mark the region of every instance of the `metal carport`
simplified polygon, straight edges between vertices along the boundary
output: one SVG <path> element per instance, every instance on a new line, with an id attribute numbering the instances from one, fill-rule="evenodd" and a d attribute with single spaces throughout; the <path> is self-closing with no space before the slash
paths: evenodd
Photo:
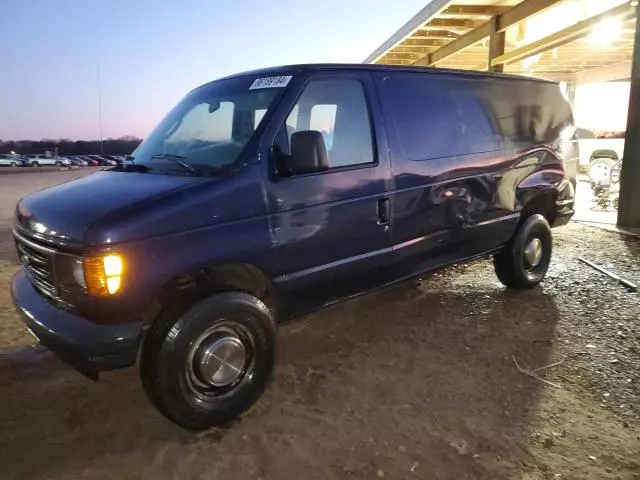
<path id="1" fill-rule="evenodd" d="M 617 225 L 629 228 L 640 228 L 640 111 L 637 107 L 640 96 L 640 39 L 636 21 L 640 7 L 636 0 L 432 0 L 428 4 L 367 58 L 364 63 L 430 66 L 477 70 L 488 70 L 540 77 L 566 83 L 570 94 L 573 86 L 583 83 L 631 80 L 629 108 Z"/>

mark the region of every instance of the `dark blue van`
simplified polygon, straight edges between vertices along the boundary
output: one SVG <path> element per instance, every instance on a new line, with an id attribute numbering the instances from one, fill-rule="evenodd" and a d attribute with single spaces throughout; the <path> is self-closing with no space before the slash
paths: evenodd
<path id="1" fill-rule="evenodd" d="M 188 429 L 203 429 L 243 413 L 261 396 L 274 366 L 277 321 L 461 261 L 492 254 L 498 278 L 509 288 L 532 288 L 544 278 L 552 253 L 551 227 L 566 224 L 573 213 L 577 150 L 570 107 L 556 83 L 504 75 L 436 69 L 362 65 L 300 65 L 259 70 L 221 79 L 195 89 L 176 106 L 122 166 L 32 194 L 16 206 L 14 236 L 23 268 L 13 279 L 12 295 L 26 325 L 41 342 L 77 369 L 96 380 L 100 371 L 130 366 L 139 361 L 142 381 L 150 399 L 165 416 Z"/>

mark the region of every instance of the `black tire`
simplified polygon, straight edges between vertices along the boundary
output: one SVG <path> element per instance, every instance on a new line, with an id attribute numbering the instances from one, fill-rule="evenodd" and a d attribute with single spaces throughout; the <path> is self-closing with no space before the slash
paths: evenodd
<path id="1" fill-rule="evenodd" d="M 504 248 L 494 255 L 494 263 L 495 271 L 501 283 L 510 288 L 521 289 L 529 289 L 534 287 L 542 281 L 548 269 L 552 254 L 552 238 L 550 226 L 544 216 L 536 214 L 527 218 L 520 226 L 514 236 Z M 541 247 L 541 255 L 535 265 L 530 264 L 525 256 L 525 250 L 533 239 L 538 239 Z"/>
<path id="2" fill-rule="evenodd" d="M 10 165 L 13 168 L 15 168 L 19 165 L 16 162 L 12 161 Z"/>
<path id="3" fill-rule="evenodd" d="M 39 162 L 35 161 L 31 163 L 31 166 L 34 167 L 40 167 L 40 166 Z"/>
<path id="4" fill-rule="evenodd" d="M 224 423 L 238 416 L 250 408 L 262 395 L 272 374 L 276 351 L 276 331 L 275 322 L 271 312 L 262 301 L 248 294 L 237 292 L 228 292 L 213 295 L 201 301 L 177 318 L 173 315 L 160 316 L 148 333 L 144 342 L 140 362 L 140 373 L 144 388 L 151 401 L 162 414 L 174 423 L 191 430 L 201 430 Z M 197 385 L 200 381 L 194 373 L 200 363 L 196 362 L 194 351 L 205 343 L 201 336 L 212 329 L 217 329 L 206 340 L 227 329 L 236 332 L 243 345 L 245 357 L 242 368 L 234 369 L 240 376 L 229 385 L 222 387 Z"/>
<path id="5" fill-rule="evenodd" d="M 56 161 L 55 165 L 57 166 L 55 167 L 61 168 L 63 166 L 62 162 L 58 161 Z"/>

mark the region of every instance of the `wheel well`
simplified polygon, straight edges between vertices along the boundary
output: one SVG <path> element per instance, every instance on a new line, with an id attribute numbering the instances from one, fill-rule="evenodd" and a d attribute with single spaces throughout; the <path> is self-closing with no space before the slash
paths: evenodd
<path id="1" fill-rule="evenodd" d="M 181 313 L 199 301 L 215 293 L 238 291 L 250 294 L 263 301 L 276 316 L 280 306 L 276 289 L 267 275 L 258 268 L 250 264 L 240 263 L 233 263 L 203 267 L 196 271 L 181 275 L 167 284 L 161 291 L 161 311 L 176 309 L 176 313 Z"/>
<path id="2" fill-rule="evenodd" d="M 549 191 L 543 192 L 537 194 L 526 203 L 521 213 L 520 223 L 524 222 L 530 215 L 540 214 L 544 216 L 551 226 L 554 223 L 557 215 L 555 201 L 558 194 L 554 191 Z"/>

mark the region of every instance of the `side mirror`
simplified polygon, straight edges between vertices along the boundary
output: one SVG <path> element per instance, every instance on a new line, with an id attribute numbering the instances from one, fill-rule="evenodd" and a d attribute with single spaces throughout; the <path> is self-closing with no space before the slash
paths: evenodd
<path id="1" fill-rule="evenodd" d="M 291 137 L 291 156 L 288 167 L 293 174 L 303 174 L 321 172 L 329 169 L 329 160 L 327 151 L 323 136 L 321 132 L 312 130 L 294 132 Z"/>

